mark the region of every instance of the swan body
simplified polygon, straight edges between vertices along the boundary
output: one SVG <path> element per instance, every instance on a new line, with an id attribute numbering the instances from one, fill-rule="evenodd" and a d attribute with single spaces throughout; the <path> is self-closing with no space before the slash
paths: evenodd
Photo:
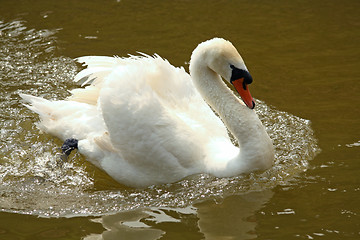
<path id="1" fill-rule="evenodd" d="M 167 61 L 158 56 L 131 56 L 127 58 L 91 56 L 77 58 L 88 67 L 78 73 L 74 80 L 88 86 L 70 91 L 72 95 L 65 100 L 51 101 L 29 95 L 21 94 L 22 98 L 31 104 L 26 107 L 39 114 L 41 120 L 38 125 L 40 129 L 61 139 L 78 138 L 78 150 L 92 163 L 103 170 L 120 183 L 134 187 L 145 187 L 150 185 L 174 182 L 192 174 L 207 173 L 220 177 L 228 177 L 268 168 L 273 164 L 274 155 L 272 143 L 254 110 L 254 102 L 249 94 L 247 86 L 252 80 L 240 55 L 231 43 L 223 39 L 216 38 L 199 44 L 192 54 L 190 64 L 190 75 L 182 68 L 174 67 Z M 232 83 L 243 97 L 244 103 L 227 87 L 222 78 Z M 227 131 L 227 127 L 239 143 L 239 148 L 233 145 Z M 216 116 L 209 105 L 217 112 L 221 119 Z"/>

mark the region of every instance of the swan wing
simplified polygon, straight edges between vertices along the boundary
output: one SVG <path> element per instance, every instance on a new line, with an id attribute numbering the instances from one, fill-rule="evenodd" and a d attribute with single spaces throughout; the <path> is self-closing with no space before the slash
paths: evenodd
<path id="1" fill-rule="evenodd" d="M 176 181 L 195 173 L 206 171 L 206 157 L 214 151 L 209 151 L 208 147 L 219 139 L 228 140 L 227 130 L 221 121 L 204 101 L 194 86 L 190 76 L 183 68 L 178 68 L 173 66 L 165 60 L 156 55 L 124 58 L 112 57 L 84 57 L 77 59 L 88 66 L 78 74 L 74 79 L 87 87 L 71 90 L 72 96 L 65 100 L 59 101 L 51 101 L 28 95 L 21 95 L 26 101 L 32 103 L 26 107 L 40 115 L 41 121 L 38 126 L 43 130 L 64 140 L 71 137 L 79 139 L 79 151 L 86 156 L 94 164 L 103 169 L 115 179 L 127 185 L 139 187 Z"/>
<path id="2" fill-rule="evenodd" d="M 201 97 L 194 87 L 190 77 L 183 68 L 176 68 L 160 57 L 141 56 L 123 59 L 115 58 L 109 65 L 111 69 L 99 82 L 96 78 L 89 87 L 98 88 L 99 92 L 97 100 L 98 108 L 101 113 L 109 133 L 109 137 L 113 147 L 121 152 L 122 158 L 132 171 L 125 171 L 123 167 L 118 170 L 123 181 L 124 175 L 128 179 L 137 175 L 133 172 L 140 172 L 144 182 L 154 184 L 178 180 L 190 174 L 204 171 L 203 160 L 206 156 L 206 144 L 211 138 L 228 136 L 226 130 L 222 123 L 215 115 Z M 140 181 L 138 177 L 130 182 Z M 87 67 L 93 67 L 100 67 L 95 64 Z"/>

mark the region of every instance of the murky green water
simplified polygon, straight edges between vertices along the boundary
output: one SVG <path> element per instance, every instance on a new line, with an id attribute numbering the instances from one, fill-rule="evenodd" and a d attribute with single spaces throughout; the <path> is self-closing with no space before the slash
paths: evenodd
<path id="1" fill-rule="evenodd" d="M 0 11 L 0 200 L 0 239 L 245 239 L 360 239 L 360 178 L 358 173 L 360 168 L 359 81 L 360 32 L 359 1 L 330 2 L 316 1 L 127 1 L 12 1 L 2 0 Z M 273 140 L 276 148 L 276 166 L 264 173 L 219 180 L 206 175 L 193 176 L 177 183 L 137 190 L 124 187 L 90 164 L 80 154 L 75 154 L 69 162 L 60 167 L 56 164 L 61 141 L 51 136 L 40 133 L 34 124 L 38 117 L 22 106 L 18 93 L 29 93 L 51 99 L 61 99 L 68 95 L 67 90 L 76 87 L 71 80 L 80 67 L 71 59 L 85 55 L 118 55 L 135 54 L 137 50 L 150 54 L 157 53 L 166 58 L 174 65 L 187 67 L 191 52 L 198 42 L 217 36 L 231 40 L 241 53 L 255 81 L 251 93 L 257 100 L 257 111 Z"/>

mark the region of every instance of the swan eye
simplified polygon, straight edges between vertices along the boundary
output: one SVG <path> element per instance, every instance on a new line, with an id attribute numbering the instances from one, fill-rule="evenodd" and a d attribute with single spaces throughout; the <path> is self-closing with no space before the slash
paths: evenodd
<path id="1" fill-rule="evenodd" d="M 230 77 L 230 82 L 234 81 L 241 78 L 244 78 L 244 83 L 249 84 L 251 84 L 253 80 L 252 77 L 248 71 L 241 69 L 238 68 L 233 65 L 230 65 L 230 67 L 232 70 L 231 79 Z"/>

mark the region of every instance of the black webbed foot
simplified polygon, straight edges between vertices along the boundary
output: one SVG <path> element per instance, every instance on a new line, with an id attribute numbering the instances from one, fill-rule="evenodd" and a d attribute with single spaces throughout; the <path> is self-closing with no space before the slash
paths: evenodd
<path id="1" fill-rule="evenodd" d="M 74 149 L 78 149 L 78 141 L 77 139 L 69 138 L 71 139 L 66 139 L 61 148 L 62 152 L 66 155 L 66 157 L 70 155 L 70 154 Z"/>

